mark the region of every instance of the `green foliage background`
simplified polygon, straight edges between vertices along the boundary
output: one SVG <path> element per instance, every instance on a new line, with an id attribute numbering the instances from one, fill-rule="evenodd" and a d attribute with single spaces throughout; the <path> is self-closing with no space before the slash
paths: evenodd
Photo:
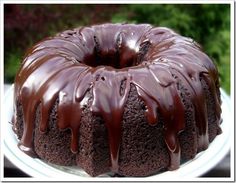
<path id="1" fill-rule="evenodd" d="M 221 85 L 229 94 L 230 90 L 230 6 L 227 4 L 197 4 L 193 5 L 169 4 L 144 4 L 118 5 L 111 5 L 4 5 L 4 20 L 4 82 L 13 82 L 17 70 L 27 48 L 41 39 L 54 34 L 59 31 L 79 26 L 108 22 L 149 23 L 158 26 L 163 26 L 171 28 L 182 35 L 192 38 L 202 45 L 203 49 L 212 59 L 217 66 L 220 74 L 220 79 Z"/>

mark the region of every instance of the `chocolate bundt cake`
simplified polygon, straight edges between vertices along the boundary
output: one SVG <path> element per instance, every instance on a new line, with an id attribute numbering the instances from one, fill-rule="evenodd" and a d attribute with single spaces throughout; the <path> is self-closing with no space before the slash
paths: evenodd
<path id="1" fill-rule="evenodd" d="M 27 53 L 15 78 L 14 99 L 14 123 L 13 128 L 19 139 L 19 148 L 28 154 L 54 164 L 69 166 L 78 165 L 90 175 L 95 176 L 106 173 L 111 172 L 124 176 L 146 176 L 155 174 L 162 171 L 177 169 L 182 162 L 192 159 L 199 152 L 208 148 L 209 143 L 221 132 L 220 126 L 221 120 L 221 101 L 220 97 L 218 72 L 212 61 L 192 39 L 184 37 L 166 28 L 156 27 L 146 24 L 103 24 L 69 30 L 43 40 L 31 48 Z"/>

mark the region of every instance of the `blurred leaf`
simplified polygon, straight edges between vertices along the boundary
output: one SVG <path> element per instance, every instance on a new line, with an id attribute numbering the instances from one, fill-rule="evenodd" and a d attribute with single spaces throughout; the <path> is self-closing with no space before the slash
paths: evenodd
<path id="1" fill-rule="evenodd" d="M 4 63 L 4 82 L 13 81 L 14 81 L 16 73 L 19 68 L 21 60 L 22 56 L 21 58 L 21 54 L 18 50 L 13 53 L 9 54 L 7 57 L 8 61 Z"/>

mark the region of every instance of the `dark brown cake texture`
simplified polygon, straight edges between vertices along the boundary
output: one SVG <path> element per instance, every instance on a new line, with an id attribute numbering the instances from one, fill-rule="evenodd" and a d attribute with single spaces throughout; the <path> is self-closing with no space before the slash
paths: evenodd
<path id="1" fill-rule="evenodd" d="M 194 158 L 197 153 L 208 148 L 208 146 L 221 131 L 220 127 L 221 115 L 218 71 L 208 56 L 204 53 L 199 45 L 191 39 L 179 35 L 168 28 L 156 27 L 146 24 L 104 24 L 88 27 L 82 27 L 60 33 L 55 36 L 43 40 L 30 49 L 26 55 L 16 76 L 14 96 L 14 130 L 20 140 L 19 148 L 27 154 L 55 164 L 67 166 L 78 165 L 90 175 L 95 176 L 110 172 L 124 176 L 148 176 L 164 171 L 177 169 L 180 163 Z"/>

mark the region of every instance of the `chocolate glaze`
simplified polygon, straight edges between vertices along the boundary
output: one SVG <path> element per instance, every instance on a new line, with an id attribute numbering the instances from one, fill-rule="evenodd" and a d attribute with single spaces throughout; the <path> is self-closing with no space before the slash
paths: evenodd
<path id="1" fill-rule="evenodd" d="M 158 121 L 158 113 L 162 114 L 164 122 L 164 138 L 169 151 L 170 159 L 169 169 L 173 170 L 179 167 L 181 150 L 178 139 L 178 134 L 185 129 L 184 106 L 177 85 L 177 81 L 174 76 L 178 77 L 187 89 L 196 112 L 196 123 L 198 131 L 198 149 L 207 149 L 209 142 L 208 138 L 206 101 L 203 88 L 199 78 L 205 79 L 214 97 L 215 103 L 215 112 L 218 124 L 220 123 L 221 103 L 218 93 L 219 86 L 217 69 L 207 55 L 202 52 L 200 46 L 191 39 L 183 37 L 166 28 L 156 27 L 146 24 L 135 25 L 131 24 L 103 24 L 66 31 L 58 34 L 54 37 L 48 38 L 40 42 L 28 51 L 15 80 L 15 105 L 18 101 L 23 105 L 24 123 L 24 133 L 19 145 L 22 150 L 31 155 L 34 153 L 33 142 L 34 121 L 36 114 L 36 109 L 41 103 L 41 116 L 40 129 L 43 133 L 47 130 L 49 113 L 57 98 L 59 98 L 58 111 L 58 128 L 63 130 L 69 128 L 71 132 L 71 149 L 72 153 L 77 153 L 81 113 L 83 106 L 87 104 L 86 92 L 92 89 L 93 97 L 91 111 L 100 116 L 104 119 L 108 132 L 111 162 L 111 170 L 116 173 L 119 168 L 119 149 L 122 131 L 121 126 L 125 103 L 130 89 L 130 83 L 134 84 L 140 97 L 146 103 L 146 116 L 150 125 L 156 125 Z M 124 83 L 124 91 L 121 92 L 121 83 Z"/>

